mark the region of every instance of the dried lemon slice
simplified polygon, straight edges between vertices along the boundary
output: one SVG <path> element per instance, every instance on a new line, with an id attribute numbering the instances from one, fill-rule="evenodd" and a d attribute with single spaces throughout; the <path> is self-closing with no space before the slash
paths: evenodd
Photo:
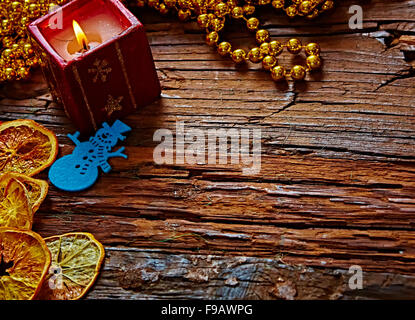
<path id="1" fill-rule="evenodd" d="M 27 191 L 23 184 L 16 179 L 12 178 L 9 181 L 9 182 L 4 191 L 0 204 L 0 227 L 12 227 L 20 229 L 29 230 L 31 229 L 33 220 L 33 215 Z"/>
<path id="2" fill-rule="evenodd" d="M 9 183 L 12 178 L 16 179 L 24 185 L 28 193 L 29 199 L 32 209 L 33 213 L 36 212 L 46 196 L 48 191 L 48 184 L 46 181 L 32 178 L 22 174 L 14 173 L 6 173 L 0 176 L 0 200 L 4 193 L 5 189 Z"/>
<path id="3" fill-rule="evenodd" d="M 32 176 L 41 171 L 52 164 L 57 156 L 58 146 L 57 139 L 53 132 L 49 130 L 32 120 L 23 120 L 21 119 L 0 124 L 0 173 L 12 172 L 21 173 Z"/>
<path id="4" fill-rule="evenodd" d="M 49 269 L 51 258 L 50 253 L 43 239 L 37 234 L 31 231 L 25 231 L 12 228 L 8 228 L 0 227 L 0 300 L 26 300 L 33 299 L 38 292 Z"/>
<path id="5" fill-rule="evenodd" d="M 96 240 L 92 234 L 86 233 L 77 232 L 44 238 L 52 256 L 51 271 L 39 294 L 39 299 L 58 300 L 75 300 L 84 296 L 95 281 L 96 279 L 105 254 L 102 244 Z"/>

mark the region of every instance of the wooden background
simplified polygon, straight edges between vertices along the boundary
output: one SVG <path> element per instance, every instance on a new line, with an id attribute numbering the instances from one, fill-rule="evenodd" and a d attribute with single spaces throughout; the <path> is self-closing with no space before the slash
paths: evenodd
<path id="1" fill-rule="evenodd" d="M 349 6 L 359 1 L 341 1 L 335 11 L 314 21 L 290 20 L 278 12 L 261 12 L 259 16 L 274 38 L 285 40 L 294 36 L 306 41 L 320 42 L 323 52 L 324 70 L 304 83 L 275 84 L 259 65 L 236 68 L 232 62 L 222 59 L 203 43 L 203 36 L 194 23 L 181 24 L 173 17 L 162 17 L 148 9 L 136 12 L 146 27 L 163 89 L 162 99 L 126 119 L 126 123 L 134 128 L 125 142 L 129 160 L 112 159 L 113 172 L 102 176 L 97 184 L 87 192 L 65 193 L 51 187 L 48 197 L 36 215 L 34 230 L 45 236 L 74 231 L 91 231 L 106 247 L 106 260 L 99 279 L 87 297 L 135 299 L 139 298 L 300 299 L 415 298 L 415 148 L 414 67 L 415 1 L 372 0 L 360 2 L 364 9 L 364 30 L 349 30 Z M 176 121 L 185 121 L 187 128 L 262 128 L 262 171 L 256 176 L 242 176 L 240 166 L 224 165 L 184 165 L 158 166 L 153 163 L 153 132 L 160 128 L 175 130 Z M 53 130 L 58 136 L 61 155 L 70 153 L 73 147 L 66 135 L 75 131 L 62 111 L 53 102 L 40 76 L 36 74 L 30 82 L 7 84 L 1 88 L 0 119 L 32 118 Z M 348 268 L 359 264 L 364 270 L 364 290 L 350 290 Z M 236 25 L 230 29 L 234 43 L 252 44 L 252 38 L 243 27 Z M 285 55 L 280 61 L 290 66 L 290 57 Z M 47 179 L 46 171 L 38 176 Z"/>

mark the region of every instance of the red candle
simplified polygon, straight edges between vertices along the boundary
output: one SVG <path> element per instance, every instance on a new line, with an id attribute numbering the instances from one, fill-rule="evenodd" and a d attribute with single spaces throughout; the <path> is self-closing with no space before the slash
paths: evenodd
<path id="1" fill-rule="evenodd" d="M 76 126 L 82 133 L 87 134 L 99 128 L 102 122 L 119 119 L 152 102 L 160 96 L 160 86 L 147 38 L 142 24 L 117 0 L 73 0 L 61 8 L 62 12 L 56 13 L 51 13 L 35 21 L 28 28 L 37 45 L 38 51 L 42 61 L 42 68 L 55 101 L 63 107 Z M 61 28 L 50 25 L 56 14 L 62 18 Z"/>

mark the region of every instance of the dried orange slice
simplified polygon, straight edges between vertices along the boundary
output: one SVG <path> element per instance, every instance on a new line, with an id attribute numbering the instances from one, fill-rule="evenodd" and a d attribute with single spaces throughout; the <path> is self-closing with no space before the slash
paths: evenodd
<path id="1" fill-rule="evenodd" d="M 95 239 L 93 235 L 89 233 L 76 232 L 74 233 L 69 233 L 58 236 L 54 236 L 44 239 L 52 255 L 51 271 L 39 294 L 39 299 L 56 300 L 74 300 L 79 299 L 85 295 L 96 279 L 105 254 L 102 244 Z"/>
<path id="2" fill-rule="evenodd" d="M 23 184 L 17 180 L 11 177 L 8 184 L 4 190 L 2 200 L 0 203 L 0 227 L 12 227 L 21 229 L 30 230 L 32 226 L 33 219 L 33 215 L 32 210 L 27 191 Z"/>
<path id="3" fill-rule="evenodd" d="M 0 124 L 0 173 L 12 172 L 21 173 L 32 176 L 41 171 L 52 164 L 57 156 L 58 146 L 57 139 L 53 132 L 47 129 L 34 121 L 21 119 Z"/>
<path id="4" fill-rule="evenodd" d="M 37 234 L 31 231 L 24 231 L 12 228 L 8 228 L 0 227 L 0 300 L 26 300 L 33 299 L 39 291 L 41 286 L 49 269 L 51 258 L 50 253 L 43 239 Z"/>
<path id="5" fill-rule="evenodd" d="M 16 179 L 24 185 L 28 193 L 30 203 L 32 208 L 32 213 L 36 212 L 48 193 L 48 184 L 46 181 L 32 178 L 22 174 L 14 173 L 6 173 L 0 176 L 0 200 L 7 186 L 12 178 Z"/>

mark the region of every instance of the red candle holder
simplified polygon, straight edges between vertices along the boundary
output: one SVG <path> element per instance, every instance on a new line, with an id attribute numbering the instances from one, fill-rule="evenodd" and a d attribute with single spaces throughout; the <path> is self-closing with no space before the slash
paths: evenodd
<path id="1" fill-rule="evenodd" d="M 101 123 L 121 118 L 154 101 L 160 96 L 161 90 L 150 48 L 143 26 L 132 13 L 125 8 L 118 0 L 74 0 L 60 8 L 61 12 L 52 12 L 30 24 L 29 31 L 36 42 L 37 50 L 42 62 L 42 68 L 54 100 L 64 108 L 65 112 L 83 134 L 88 134 L 100 127 Z M 87 39 L 80 44 L 76 37 L 73 24 L 74 19 L 81 26 Z M 56 16 L 61 18 L 61 24 L 58 28 L 50 23 Z"/>

